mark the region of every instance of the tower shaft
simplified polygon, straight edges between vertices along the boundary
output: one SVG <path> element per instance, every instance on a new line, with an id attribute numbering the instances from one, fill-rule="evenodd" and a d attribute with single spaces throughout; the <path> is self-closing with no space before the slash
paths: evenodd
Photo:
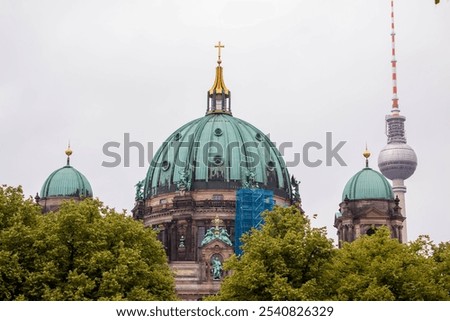
<path id="1" fill-rule="evenodd" d="M 405 196 L 407 189 L 405 185 L 404 184 L 404 180 L 402 179 L 394 179 L 392 180 L 393 184 L 393 188 L 392 189 L 395 195 L 398 196 L 399 200 L 400 200 L 399 205 L 401 208 L 401 212 L 404 217 L 406 217 L 406 211 Z M 402 243 L 406 243 L 407 241 L 407 221 L 406 218 L 403 222 L 402 235 Z"/>

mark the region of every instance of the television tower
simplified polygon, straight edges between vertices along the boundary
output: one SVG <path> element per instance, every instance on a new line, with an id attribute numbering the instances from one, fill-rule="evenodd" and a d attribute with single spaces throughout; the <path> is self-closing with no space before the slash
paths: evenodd
<path id="1" fill-rule="evenodd" d="M 417 157 L 414 151 L 407 143 L 404 124 L 406 117 L 401 115 L 398 103 L 397 88 L 397 81 L 395 43 L 394 12 L 394 0 L 391 0 L 391 22 L 392 58 L 391 62 L 392 66 L 392 78 L 393 92 L 391 113 L 386 116 L 386 125 L 387 145 L 381 151 L 378 158 L 378 166 L 383 175 L 392 181 L 394 194 L 399 197 L 402 210 L 402 215 L 406 217 L 405 194 L 407 190 L 404 181 L 414 174 L 417 166 Z M 407 242 L 406 220 L 403 225 L 402 238 L 403 243 Z"/>

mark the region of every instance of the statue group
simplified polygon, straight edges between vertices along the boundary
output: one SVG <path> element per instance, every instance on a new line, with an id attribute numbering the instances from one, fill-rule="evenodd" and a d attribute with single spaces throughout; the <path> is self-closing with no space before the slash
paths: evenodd
<path id="1" fill-rule="evenodd" d="M 202 246 L 206 245 L 216 239 L 220 240 L 226 244 L 232 247 L 232 243 L 230 239 L 230 235 L 229 234 L 225 228 L 221 228 L 213 227 L 208 229 L 201 243 L 201 247 Z"/>

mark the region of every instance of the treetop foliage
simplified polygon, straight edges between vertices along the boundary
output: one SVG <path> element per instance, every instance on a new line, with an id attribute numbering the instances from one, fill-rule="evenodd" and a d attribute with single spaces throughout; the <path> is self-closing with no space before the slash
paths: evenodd
<path id="1" fill-rule="evenodd" d="M 0 187 L 0 300 L 176 300 L 174 280 L 164 251 L 154 232 L 136 221 L 105 206 L 98 200 L 87 199 L 81 202 L 70 201 L 63 204 L 57 213 L 42 214 L 40 207 L 30 198 L 24 200 L 22 188 Z M 363 236 L 351 243 L 346 243 L 338 250 L 327 237 L 325 228 L 314 228 L 307 216 L 294 207 L 285 208 L 275 207 L 273 211 L 263 213 L 264 224 L 258 229 L 253 229 L 243 236 L 243 253 L 240 257 L 232 256 L 223 266 L 232 273 L 224 279 L 220 292 L 208 300 L 253 300 L 257 301 L 292 300 L 450 300 L 450 242 L 435 244 L 425 235 L 407 244 L 402 244 L 391 238 L 389 228 L 380 228 L 371 236 Z"/>
<path id="2" fill-rule="evenodd" d="M 40 207 L 33 203 L 31 199 L 24 200 L 21 188 L 0 188 L 0 300 L 175 300 L 174 281 L 162 246 L 151 229 L 147 229 L 139 222 L 104 206 L 97 200 L 87 199 L 81 202 L 70 201 L 63 204 L 57 213 L 41 214 Z"/>
<path id="3" fill-rule="evenodd" d="M 340 249 L 333 247 L 331 240 L 327 239 L 325 228 L 312 228 L 309 218 L 293 207 L 289 208 L 276 207 L 273 211 L 264 214 L 264 224 L 260 230 L 253 230 L 243 237 L 243 255 L 239 257 L 234 256 L 226 263 L 225 268 L 232 270 L 232 274 L 224 280 L 219 294 L 209 299 L 216 300 L 394 300 L 450 300 L 450 243 L 433 244 L 428 237 L 421 237 L 417 240 L 408 244 L 402 244 L 391 238 L 388 228 L 380 228 L 371 236 L 366 235 L 351 243 L 347 243 Z"/>
<path id="4" fill-rule="evenodd" d="M 224 280 L 219 295 L 212 298 L 223 300 L 308 300 L 313 299 L 310 289 L 315 288 L 316 279 L 321 277 L 324 265 L 330 260 L 333 254 L 333 248 L 332 241 L 327 238 L 325 229 L 312 228 L 309 219 L 303 215 L 294 207 L 287 208 L 275 207 L 273 211 L 263 213 L 264 223 L 260 229 L 253 229 L 250 233 L 243 235 L 243 254 L 240 258 L 233 256 L 225 265 L 225 269 L 232 270 L 232 275 Z"/>
<path id="5" fill-rule="evenodd" d="M 385 301 L 390 300 L 412 301 L 423 300 L 450 300 L 449 292 L 441 283 L 441 277 L 437 272 L 438 265 L 432 255 L 429 241 L 423 237 L 409 244 L 400 244 L 397 239 L 392 239 L 388 228 L 380 228 L 374 235 L 362 237 L 351 243 L 344 244 L 343 248 L 336 251 L 336 255 L 330 263 L 326 277 L 321 281 L 324 295 L 321 299 L 344 300 L 381 300 Z"/>

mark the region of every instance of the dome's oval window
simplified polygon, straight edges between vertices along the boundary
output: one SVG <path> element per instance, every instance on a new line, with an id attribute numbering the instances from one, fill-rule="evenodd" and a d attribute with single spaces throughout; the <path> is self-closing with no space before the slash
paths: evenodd
<path id="1" fill-rule="evenodd" d="M 215 166 L 219 166 L 223 165 L 223 159 L 221 155 L 218 155 L 214 156 L 213 162 Z"/>
<path id="2" fill-rule="evenodd" d="M 182 134 L 181 133 L 177 133 L 174 137 L 175 142 L 176 141 L 178 141 L 182 138 Z"/>
<path id="3" fill-rule="evenodd" d="M 267 168 L 269 171 L 273 171 L 275 168 L 275 162 L 271 160 L 267 162 Z"/>
<path id="4" fill-rule="evenodd" d="M 161 166 L 163 171 L 167 171 L 170 167 L 170 165 L 169 161 L 166 160 L 162 162 Z"/>
<path id="5" fill-rule="evenodd" d="M 258 132 L 255 136 L 255 137 L 258 141 L 262 141 L 263 140 L 263 136 L 259 133 Z"/>
<path id="6" fill-rule="evenodd" d="M 220 136 L 224 133 L 223 132 L 220 128 L 216 128 L 214 131 L 214 135 L 216 136 Z"/>

